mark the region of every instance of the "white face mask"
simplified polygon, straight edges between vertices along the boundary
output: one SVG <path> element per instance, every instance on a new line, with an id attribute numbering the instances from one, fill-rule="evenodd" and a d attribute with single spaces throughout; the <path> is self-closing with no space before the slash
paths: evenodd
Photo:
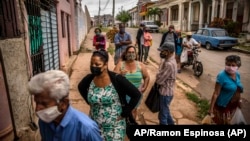
<path id="1" fill-rule="evenodd" d="M 225 66 L 225 70 L 230 74 L 233 74 L 237 72 L 238 68 L 237 66 L 233 67 L 234 66 Z"/>
<path id="2" fill-rule="evenodd" d="M 43 121 L 47 123 L 50 123 L 51 122 L 58 117 L 58 116 L 62 113 L 58 111 L 58 107 L 57 106 L 54 106 L 50 107 L 46 109 L 41 110 L 36 112 L 37 116 Z"/>

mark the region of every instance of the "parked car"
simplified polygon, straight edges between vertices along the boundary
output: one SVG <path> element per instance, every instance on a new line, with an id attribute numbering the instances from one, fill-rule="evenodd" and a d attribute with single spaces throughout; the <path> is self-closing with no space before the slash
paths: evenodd
<path id="1" fill-rule="evenodd" d="M 156 22 L 152 21 L 142 21 L 141 24 L 142 22 L 145 26 L 146 28 L 147 26 L 150 31 L 148 32 L 157 32 L 158 34 L 159 30 L 159 26 L 154 23 Z"/>
<path id="2" fill-rule="evenodd" d="M 224 29 L 220 28 L 200 28 L 202 29 L 198 29 L 192 36 L 195 40 L 201 42 L 201 45 L 207 47 L 205 48 L 209 50 L 213 48 L 229 49 L 238 44 L 238 42 L 237 38 L 231 37 L 227 34 L 229 33 Z"/>

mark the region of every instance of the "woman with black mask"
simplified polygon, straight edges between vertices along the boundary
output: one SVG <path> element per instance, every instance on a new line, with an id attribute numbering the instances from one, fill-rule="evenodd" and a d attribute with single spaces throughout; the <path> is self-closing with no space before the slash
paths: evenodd
<path id="1" fill-rule="evenodd" d="M 85 100 L 90 106 L 90 117 L 97 122 L 101 130 L 101 134 L 105 141 L 109 141 L 113 140 L 122 141 L 124 140 L 126 133 L 126 123 L 124 117 L 128 117 L 131 113 L 140 100 L 141 94 L 139 90 L 123 76 L 115 73 L 108 70 L 108 61 L 109 57 L 108 53 L 104 50 L 100 50 L 93 52 L 90 65 L 91 74 L 89 74 L 82 79 L 78 86 L 79 91 Z M 126 95 L 130 95 L 131 99 L 128 104 L 126 102 Z"/>

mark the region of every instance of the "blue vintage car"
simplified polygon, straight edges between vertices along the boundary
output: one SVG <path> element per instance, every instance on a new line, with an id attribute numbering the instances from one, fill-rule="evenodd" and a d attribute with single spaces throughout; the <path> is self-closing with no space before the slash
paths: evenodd
<path id="1" fill-rule="evenodd" d="M 224 29 L 220 28 L 202 28 L 197 30 L 192 36 L 195 40 L 201 42 L 201 45 L 206 47 L 207 50 L 214 48 L 229 49 L 238 44 L 238 42 L 237 38 L 232 37 L 228 36 L 228 32 Z"/>

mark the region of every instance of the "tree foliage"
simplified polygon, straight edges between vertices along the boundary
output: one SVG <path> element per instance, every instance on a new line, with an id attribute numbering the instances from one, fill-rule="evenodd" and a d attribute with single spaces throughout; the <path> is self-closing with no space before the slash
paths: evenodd
<path id="1" fill-rule="evenodd" d="M 127 23 L 131 18 L 131 16 L 128 11 L 125 11 L 123 10 L 119 12 L 116 16 L 116 20 L 117 20 L 123 23 Z"/>
<path id="2" fill-rule="evenodd" d="M 154 8 L 149 8 L 146 15 L 148 16 L 152 16 L 150 15 L 154 16 L 154 21 L 156 21 L 156 16 L 160 17 L 159 18 L 160 23 L 161 21 L 161 17 L 163 13 L 163 12 L 160 8 L 156 7 L 152 7 Z"/>

